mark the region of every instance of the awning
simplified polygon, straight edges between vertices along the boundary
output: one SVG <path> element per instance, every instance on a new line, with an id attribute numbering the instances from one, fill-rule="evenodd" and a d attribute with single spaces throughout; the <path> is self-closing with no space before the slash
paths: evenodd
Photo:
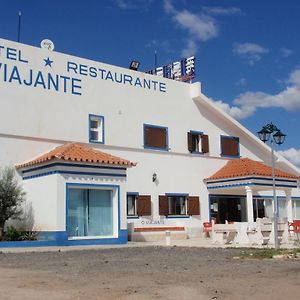
<path id="1" fill-rule="evenodd" d="M 269 189 L 273 185 L 272 168 L 264 163 L 247 158 L 242 158 L 238 159 L 234 159 L 227 162 L 227 164 L 211 176 L 203 180 L 206 184 L 208 189 L 236 188 L 240 186 L 254 186 L 261 189 Z M 276 187 L 287 188 L 297 188 L 297 182 L 300 178 L 300 176 L 283 171 L 279 169 L 275 169 L 275 181 Z"/>

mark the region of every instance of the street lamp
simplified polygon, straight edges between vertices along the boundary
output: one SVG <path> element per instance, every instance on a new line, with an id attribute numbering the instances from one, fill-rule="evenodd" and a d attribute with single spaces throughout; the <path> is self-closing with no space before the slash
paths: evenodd
<path id="1" fill-rule="evenodd" d="M 271 123 L 264 126 L 263 126 L 262 130 L 258 132 L 259 137 L 261 141 L 266 142 L 270 139 L 272 152 L 271 150 L 272 162 L 272 171 L 273 193 L 273 198 L 274 206 L 273 217 L 274 235 L 274 239 L 275 249 L 279 249 L 278 232 L 278 204 L 276 194 L 275 173 L 275 169 L 274 148 L 274 142 L 279 145 L 283 144 L 285 139 L 286 135 L 279 130 L 274 124 Z"/>

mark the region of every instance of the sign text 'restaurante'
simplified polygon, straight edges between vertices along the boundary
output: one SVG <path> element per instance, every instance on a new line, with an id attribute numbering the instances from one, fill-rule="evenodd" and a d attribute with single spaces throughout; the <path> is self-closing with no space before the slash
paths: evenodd
<path id="1" fill-rule="evenodd" d="M 82 95 L 83 90 L 82 81 L 82 77 L 89 77 L 93 79 L 98 79 L 103 80 L 117 84 L 128 85 L 134 87 L 166 93 L 166 84 L 157 80 L 142 78 L 138 76 L 134 76 L 125 73 L 112 71 L 107 69 L 79 64 L 73 61 L 67 61 L 66 66 L 66 74 L 56 74 L 51 67 L 56 65 L 51 56 L 52 52 L 47 52 L 48 56 L 42 59 L 40 63 L 41 67 L 37 69 L 30 68 L 30 63 L 29 61 L 22 52 L 22 50 L 11 47 L 6 47 L 0 44 L 0 82 L 11 83 L 57 92 L 68 93 L 74 95 Z M 39 61 L 36 57 L 34 61 Z"/>

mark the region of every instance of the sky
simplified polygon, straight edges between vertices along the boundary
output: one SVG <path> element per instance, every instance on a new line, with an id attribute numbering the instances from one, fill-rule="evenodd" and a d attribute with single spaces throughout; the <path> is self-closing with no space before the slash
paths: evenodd
<path id="1" fill-rule="evenodd" d="M 300 28 L 300 1 L 296 0 L 179 0 L 29 0 L 0 0 L 0 38 L 17 40 L 18 30 L 18 11 L 22 12 L 20 38 L 22 43 L 39 47 L 41 40 L 48 38 L 54 42 L 56 51 L 128 68 L 131 60 L 141 61 L 140 70 L 144 71 L 154 68 L 156 50 L 158 66 L 173 62 L 185 57 L 196 55 L 196 80 L 202 83 L 202 92 L 233 117 L 255 134 L 265 125 L 271 122 L 287 135 L 284 144 L 277 148 L 280 153 L 296 165 L 300 166 Z"/>

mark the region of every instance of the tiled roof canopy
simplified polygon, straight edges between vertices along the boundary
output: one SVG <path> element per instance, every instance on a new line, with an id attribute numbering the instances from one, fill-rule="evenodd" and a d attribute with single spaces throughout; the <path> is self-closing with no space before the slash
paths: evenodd
<path id="1" fill-rule="evenodd" d="M 21 168 L 53 160 L 59 160 L 76 162 L 95 163 L 108 164 L 129 166 L 133 166 L 136 164 L 130 161 L 99 151 L 94 149 L 88 146 L 76 143 L 70 143 L 57 147 L 49 152 L 33 160 L 16 166 L 17 168 Z"/>
<path id="2" fill-rule="evenodd" d="M 252 160 L 248 158 L 242 158 L 238 159 L 234 159 L 227 162 L 227 164 L 214 174 L 208 178 L 204 179 L 206 181 L 218 179 L 222 179 L 240 177 L 251 176 L 255 175 L 256 176 L 261 176 L 272 177 L 272 168 L 260 162 Z M 300 177 L 287 172 L 282 171 L 278 169 L 275 169 L 275 175 L 276 177 L 296 179 L 300 179 Z"/>

